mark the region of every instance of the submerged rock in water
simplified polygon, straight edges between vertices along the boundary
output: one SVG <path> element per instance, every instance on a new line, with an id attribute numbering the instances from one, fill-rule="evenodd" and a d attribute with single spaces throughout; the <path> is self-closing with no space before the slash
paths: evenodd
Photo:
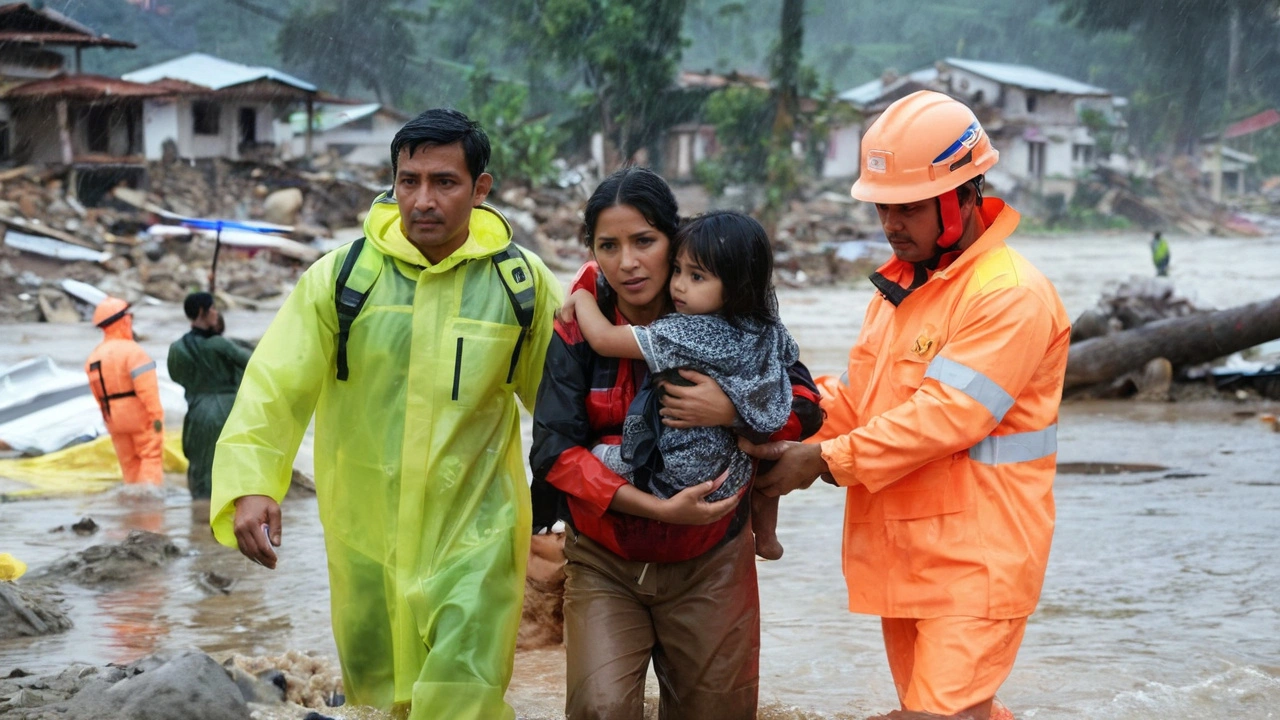
<path id="1" fill-rule="evenodd" d="M 183 553 L 166 535 L 135 530 L 119 545 L 96 545 L 52 565 L 40 575 L 41 579 L 47 581 L 57 578 L 66 578 L 80 585 L 89 586 L 119 582 L 129 580 L 144 572 L 166 564 Z"/>
<path id="2" fill-rule="evenodd" d="M 72 622 L 63 611 L 57 595 L 48 589 L 37 586 L 27 586 L 10 582 L 0 582 L 0 639 L 20 637 L 32 637 L 55 634 L 72 628 Z"/>

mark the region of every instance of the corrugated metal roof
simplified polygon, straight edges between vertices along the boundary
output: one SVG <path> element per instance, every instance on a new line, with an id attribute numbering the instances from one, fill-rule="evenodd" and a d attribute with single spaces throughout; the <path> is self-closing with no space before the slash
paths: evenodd
<path id="1" fill-rule="evenodd" d="M 860 106 L 868 105 L 881 97 L 887 92 L 904 83 L 910 81 L 921 83 L 931 83 L 937 78 L 937 70 L 933 66 L 917 70 L 899 78 L 887 86 L 883 83 L 882 79 L 873 80 L 839 94 L 838 98 Z"/>
<path id="2" fill-rule="evenodd" d="M 93 100 L 114 97 L 151 97 L 169 94 L 172 92 L 164 86 L 134 83 L 119 79 L 95 75 L 61 75 L 57 77 L 25 83 L 12 87 L 2 93 L 3 97 L 11 98 L 28 97 L 68 97 Z"/>
<path id="3" fill-rule="evenodd" d="M 946 58 L 945 64 L 1004 84 L 1028 89 L 1074 95 L 1105 96 L 1112 94 L 1108 90 L 1029 66 L 952 58 Z"/>
<path id="4" fill-rule="evenodd" d="M 316 103 L 314 107 L 313 130 L 317 132 L 326 132 L 371 115 L 379 111 L 383 107 L 378 103 L 372 103 L 356 105 L 351 105 L 331 103 Z M 306 132 L 306 114 L 304 110 L 291 114 L 289 120 L 294 133 L 300 134 Z"/>
<path id="5" fill-rule="evenodd" d="M 147 83 L 163 79 L 179 80 L 218 90 L 260 80 L 270 80 L 311 92 L 316 92 L 316 86 L 272 68 L 248 66 L 201 53 L 193 53 L 123 75 L 123 79 L 133 82 Z"/>

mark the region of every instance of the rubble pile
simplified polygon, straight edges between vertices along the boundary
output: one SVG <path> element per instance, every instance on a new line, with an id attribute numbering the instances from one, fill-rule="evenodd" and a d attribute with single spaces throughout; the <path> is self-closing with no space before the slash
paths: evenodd
<path id="1" fill-rule="evenodd" d="M 866 277 L 890 257 L 892 248 L 876 233 L 874 240 L 866 228 L 875 226 L 857 214 L 866 210 L 844 193 L 825 191 L 810 198 L 792 201 L 787 211 L 780 219 L 774 241 L 777 282 L 787 286 L 825 285 Z"/>
<path id="2" fill-rule="evenodd" d="M 1095 307 L 1083 312 L 1073 323 L 1071 338 L 1073 343 L 1096 337 L 1139 327 L 1158 320 L 1184 316 L 1208 311 L 1208 308 L 1199 307 L 1190 299 L 1179 294 L 1169 279 L 1149 277 L 1134 276 L 1105 292 Z"/>
<path id="3" fill-rule="evenodd" d="M 85 313 L 62 288 L 63 280 L 77 280 L 134 303 L 146 297 L 174 303 L 189 292 L 209 288 L 216 244 L 213 231 L 184 230 L 194 219 L 247 221 L 281 226 L 297 243 L 284 247 L 247 247 L 224 240 L 218 253 L 216 292 L 228 306 L 247 306 L 285 293 L 319 252 L 340 242 L 329 238 L 353 239 L 372 199 L 390 185 L 384 171 L 341 164 L 325 155 L 309 171 L 281 161 L 179 160 L 171 156 L 148 165 L 144 191 L 120 185 L 103 194 L 98 207 L 84 207 L 64 185 L 66 169 L 23 166 L 0 173 L 0 322 L 78 322 Z M 872 226 L 845 194 L 815 188 L 807 199 L 794 201 L 776 225 L 778 283 L 796 286 L 829 283 L 866 275 L 890 255 L 887 243 L 869 241 L 861 228 Z M 489 201 L 511 220 L 516 241 L 538 253 L 555 271 L 572 272 L 590 257 L 580 240 L 583 206 L 595 182 L 582 178 L 574 185 L 531 188 L 513 185 L 493 194 Z"/>
<path id="4" fill-rule="evenodd" d="M 1085 197 L 1099 197 L 1095 207 L 1101 215 L 1124 217 L 1137 226 L 1149 230 L 1176 230 L 1195 235 L 1259 235 L 1264 234 L 1254 223 L 1213 202 L 1199 184 L 1199 170 L 1190 159 L 1179 156 L 1165 172 L 1155 173 L 1151 178 L 1138 180 L 1101 166 L 1095 168 L 1092 178 L 1084 183 L 1081 189 Z"/>

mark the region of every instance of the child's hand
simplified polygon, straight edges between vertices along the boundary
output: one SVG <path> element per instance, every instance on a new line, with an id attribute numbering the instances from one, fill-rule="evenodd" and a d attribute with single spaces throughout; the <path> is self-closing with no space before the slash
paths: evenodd
<path id="1" fill-rule="evenodd" d="M 562 323 L 571 323 L 575 321 L 575 313 L 576 293 L 566 298 L 564 303 L 556 313 L 556 319 Z"/>
<path id="2" fill-rule="evenodd" d="M 583 302 L 595 302 L 595 297 L 588 290 L 580 289 L 573 293 L 566 299 L 564 304 L 557 312 L 556 317 L 563 323 L 570 323 L 575 322 L 576 318 L 575 308 L 578 303 Z"/>

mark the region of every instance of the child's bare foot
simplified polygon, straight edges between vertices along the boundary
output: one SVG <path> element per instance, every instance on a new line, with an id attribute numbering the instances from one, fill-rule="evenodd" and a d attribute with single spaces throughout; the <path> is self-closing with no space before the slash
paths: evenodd
<path id="1" fill-rule="evenodd" d="M 757 532 L 755 535 L 755 552 L 760 558 L 768 560 L 777 560 L 781 558 L 785 550 L 778 540 L 776 536 L 771 533 L 766 534 Z"/>

